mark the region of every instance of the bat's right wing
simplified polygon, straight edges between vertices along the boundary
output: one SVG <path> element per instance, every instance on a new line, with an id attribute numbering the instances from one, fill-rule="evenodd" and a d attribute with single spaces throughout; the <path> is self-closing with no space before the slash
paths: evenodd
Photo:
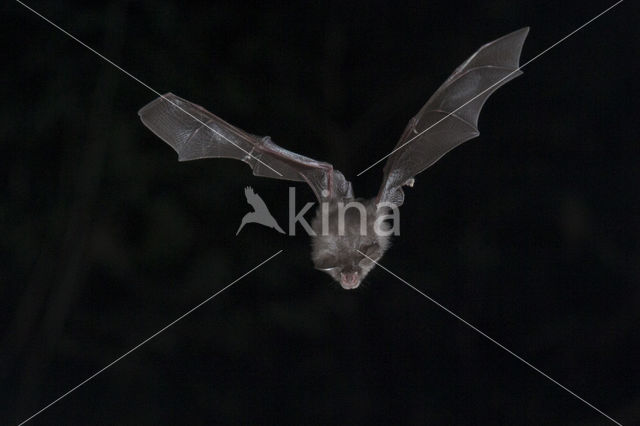
<path id="1" fill-rule="evenodd" d="M 487 98 L 498 88 L 522 73 L 519 69 L 519 61 L 521 50 L 529 29 L 523 28 L 483 46 L 455 70 L 452 74 L 433 95 L 415 117 L 410 120 L 393 153 L 388 159 L 384 168 L 384 178 L 377 200 L 381 202 L 390 202 L 400 206 L 404 201 L 403 185 L 413 186 L 413 177 L 432 165 L 448 152 L 462 143 L 479 135 L 477 124 L 480 111 Z"/>
<path id="2" fill-rule="evenodd" d="M 260 137 L 249 134 L 231 125 L 200 106 L 185 100 L 171 93 L 167 93 L 143 107 L 138 113 L 142 121 L 151 131 L 177 151 L 180 161 L 185 161 L 206 158 L 231 158 L 243 161 L 251 167 L 254 175 L 272 178 L 296 181 L 306 181 L 311 187 L 319 201 L 336 196 L 343 196 L 351 193 L 351 185 L 339 171 L 333 169 L 332 165 L 309 158 L 284 149 L 272 142 L 269 137 Z"/>

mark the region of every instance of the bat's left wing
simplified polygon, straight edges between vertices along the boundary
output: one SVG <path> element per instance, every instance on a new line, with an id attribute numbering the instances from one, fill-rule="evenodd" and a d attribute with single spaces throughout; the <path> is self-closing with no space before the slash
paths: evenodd
<path id="1" fill-rule="evenodd" d="M 261 137 L 253 135 L 233 126 L 200 106 L 183 99 L 171 93 L 167 93 L 143 107 L 138 113 L 143 123 L 154 133 L 173 148 L 178 154 L 180 162 L 204 158 L 229 158 L 241 160 L 251 167 L 254 175 L 272 178 L 296 181 L 306 181 L 311 187 L 319 201 L 336 196 L 342 196 L 351 193 L 351 185 L 339 171 L 333 169 L 331 164 L 315 160 L 287 150 L 273 143 L 269 137 Z"/>
<path id="2" fill-rule="evenodd" d="M 384 168 L 383 182 L 377 198 L 378 202 L 390 202 L 400 206 L 404 201 L 403 185 L 412 186 L 414 177 L 432 165 L 453 148 L 479 135 L 477 123 L 480 112 L 487 98 L 501 86 L 522 73 L 519 69 L 519 61 L 521 49 L 530 28 L 526 27 L 506 35 L 483 46 L 455 70 L 452 74 L 433 95 L 415 117 L 410 120 L 393 153 L 388 159 Z"/>

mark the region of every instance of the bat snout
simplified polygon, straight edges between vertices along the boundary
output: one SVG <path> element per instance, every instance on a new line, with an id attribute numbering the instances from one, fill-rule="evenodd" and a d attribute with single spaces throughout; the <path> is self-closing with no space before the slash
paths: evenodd
<path id="1" fill-rule="evenodd" d="M 345 289 L 354 289 L 358 287 L 360 283 L 360 276 L 358 272 L 340 272 L 340 282 L 341 286 Z"/>

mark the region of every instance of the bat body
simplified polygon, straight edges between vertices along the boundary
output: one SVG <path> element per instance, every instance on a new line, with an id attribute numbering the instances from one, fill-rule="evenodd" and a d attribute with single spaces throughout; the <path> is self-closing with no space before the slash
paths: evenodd
<path id="1" fill-rule="evenodd" d="M 342 197 L 321 203 L 312 222 L 312 229 L 316 235 L 312 237 L 312 260 L 316 269 L 326 272 L 346 289 L 357 288 L 362 280 L 376 264 L 373 260 L 379 260 L 389 246 L 390 238 L 388 231 L 388 223 L 378 220 L 388 210 L 379 208 L 375 198 L 367 200 L 348 197 Z M 360 206 L 361 210 L 351 208 L 343 209 L 351 203 L 354 206 Z M 381 226 L 376 230 L 376 224 Z"/>
<path id="2" fill-rule="evenodd" d="M 180 161 L 222 157 L 238 159 L 248 164 L 252 168 L 254 175 L 286 180 L 308 182 L 320 203 L 312 227 L 316 235 L 312 237 L 312 260 L 316 269 L 326 272 L 346 289 L 357 288 L 363 279 L 383 255 L 389 245 L 388 225 L 383 220 L 389 209 L 401 206 L 404 200 L 403 186 L 413 186 L 416 175 L 432 165 L 453 148 L 478 135 L 477 121 L 484 102 L 497 88 L 521 74 L 518 61 L 529 28 L 523 28 L 500 38 L 483 46 L 456 69 L 409 122 L 395 148 L 389 156 L 383 170 L 383 181 L 377 196 L 369 200 L 355 199 L 351 183 L 328 163 L 318 161 L 279 147 L 268 137 L 255 136 L 233 126 L 201 107 L 169 93 L 151 102 L 139 111 L 142 122 L 155 134 L 175 149 Z M 360 208 L 343 208 L 350 203 L 361 206 Z"/>

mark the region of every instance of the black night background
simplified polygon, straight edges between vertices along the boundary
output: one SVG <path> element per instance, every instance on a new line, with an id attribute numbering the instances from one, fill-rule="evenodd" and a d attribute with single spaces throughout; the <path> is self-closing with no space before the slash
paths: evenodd
<path id="1" fill-rule="evenodd" d="M 248 208 L 243 191 L 248 185 L 261 195 L 280 224 L 288 223 L 288 186 L 296 187 L 298 208 L 315 199 L 308 185 L 254 177 L 245 163 L 223 159 L 177 163 L 176 153 L 142 125 L 136 111 L 158 96 L 21 5 L 12 1 L 2 4 L 2 106 L 0 136 L 0 425 L 21 422 L 279 250 L 282 253 L 31 420 L 29 424 L 269 424 L 598 425 L 612 422 L 378 267 L 356 291 L 345 291 L 312 266 L 307 235 L 285 236 L 255 223 L 234 234 Z M 639 41 L 637 3 L 623 2 L 525 67 L 523 75 L 498 90 L 487 102 L 478 121 L 481 135 L 457 148 L 417 178 L 401 210 L 401 233 L 380 263 L 624 425 L 640 424 L 640 157 L 637 85 Z M 524 63 L 610 6 L 615 1 L 520 1 L 308 2 L 48 1 L 32 0 L 29 5 L 160 93 L 170 92 L 201 105 L 249 133 L 268 136 L 287 149 L 333 164 L 352 181 L 357 195 L 372 197 L 380 187 L 382 165 L 355 176 L 392 149 L 406 124 L 450 73 L 482 44 L 527 25 L 531 27 L 520 61 Z"/>

